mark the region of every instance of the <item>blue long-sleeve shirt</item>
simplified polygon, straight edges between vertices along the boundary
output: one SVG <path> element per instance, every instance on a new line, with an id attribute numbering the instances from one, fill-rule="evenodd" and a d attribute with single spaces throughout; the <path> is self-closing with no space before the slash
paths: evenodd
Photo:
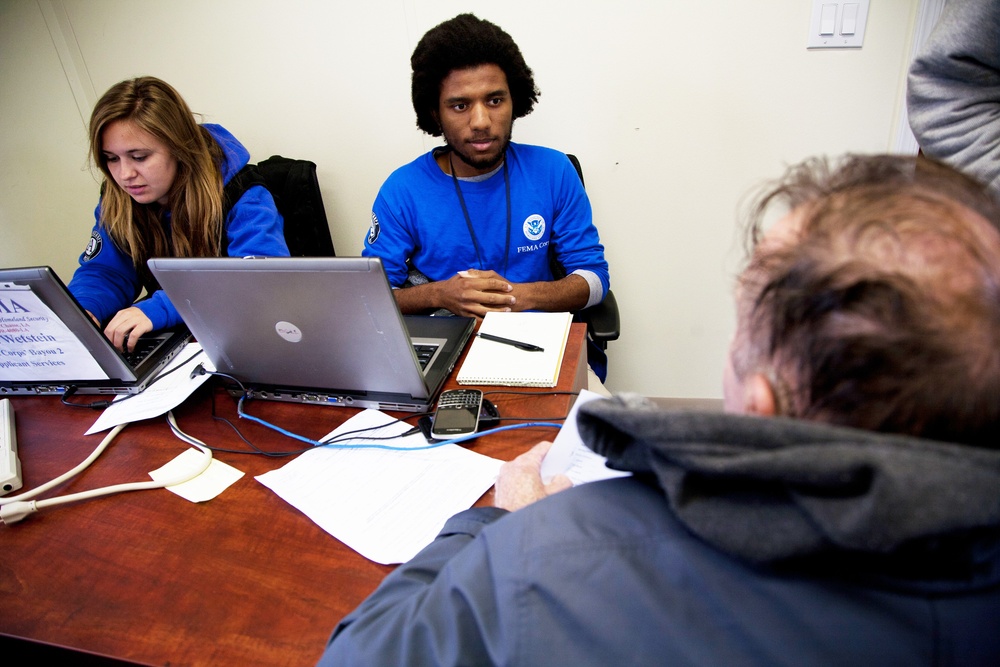
<path id="1" fill-rule="evenodd" d="M 511 209 L 509 245 L 507 239 L 507 202 L 504 169 L 483 180 L 460 180 L 460 186 L 474 233 L 470 233 L 452 177 L 439 168 L 431 151 L 393 172 L 381 188 L 373 205 L 372 222 L 362 255 L 381 257 L 391 284 L 398 288 L 406 282 L 408 274 L 407 262 L 432 281 L 445 280 L 466 269 L 494 270 L 515 283 L 554 280 L 549 261 L 551 248 L 567 274 L 578 273 L 591 283 L 590 305 L 601 302 L 609 287 L 609 270 L 587 195 L 575 170 L 565 154 L 545 147 L 511 143 L 506 154 Z"/>

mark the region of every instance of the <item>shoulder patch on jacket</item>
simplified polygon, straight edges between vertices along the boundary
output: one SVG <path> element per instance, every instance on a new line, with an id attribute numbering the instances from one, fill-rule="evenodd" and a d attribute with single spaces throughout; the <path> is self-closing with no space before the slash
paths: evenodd
<path id="1" fill-rule="evenodd" d="M 371 245 L 376 241 L 380 234 L 380 226 L 379 222 L 375 213 L 373 211 L 371 218 L 371 224 L 367 240 L 368 244 Z"/>
<path id="2" fill-rule="evenodd" d="M 85 262 L 89 261 L 97 257 L 100 253 L 103 246 L 103 242 L 101 236 L 98 231 L 94 230 L 92 233 L 82 257 L 82 261 Z"/>

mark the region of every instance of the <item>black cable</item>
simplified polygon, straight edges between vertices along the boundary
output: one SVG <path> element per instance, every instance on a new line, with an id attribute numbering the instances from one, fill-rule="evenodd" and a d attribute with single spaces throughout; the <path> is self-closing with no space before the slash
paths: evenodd
<path id="1" fill-rule="evenodd" d="M 216 415 L 215 394 L 212 394 L 212 418 L 225 423 L 230 426 L 239 438 L 244 442 L 254 451 L 237 450 L 209 447 L 213 451 L 236 454 L 258 455 L 277 457 L 296 455 L 311 450 L 314 446 L 288 451 L 271 452 L 263 449 L 253 443 L 227 418 Z M 335 439 L 321 440 L 322 444 L 334 444 L 346 440 L 350 440 L 352 436 L 363 433 L 367 431 L 380 429 L 409 419 L 427 416 L 434 413 L 414 413 L 377 426 L 367 427 L 339 434 Z M 209 371 L 200 365 L 193 372 L 201 372 L 198 374 L 209 374 L 227 379 L 238 386 L 244 400 L 252 400 L 252 396 L 243 383 L 233 376 L 217 371 Z M 381 441 L 397 439 L 411 435 L 420 431 L 419 427 L 414 426 L 411 430 L 399 435 L 380 437 L 368 437 L 365 439 Z"/>
<path id="2" fill-rule="evenodd" d="M 484 392 L 484 396 L 487 396 L 497 394 L 505 394 L 521 396 L 530 396 L 534 397 L 541 396 L 554 396 L 561 395 L 578 396 L 580 392 L 572 391 L 560 391 L 538 392 L 532 392 L 509 390 L 492 390 L 494 391 Z"/>
<path id="3" fill-rule="evenodd" d="M 580 392 L 566 391 L 532 392 L 510 390 L 492 390 L 494 391 L 484 392 L 484 396 L 498 394 L 503 394 L 521 396 L 530 396 L 534 397 L 541 396 L 552 396 L 563 395 L 578 396 Z M 568 414 L 563 416 L 557 417 L 540 418 L 536 417 L 499 417 L 497 421 L 563 421 L 568 418 Z"/>
<path id="4" fill-rule="evenodd" d="M 107 399 L 91 402 L 93 403 L 72 403 L 67 400 L 74 395 L 79 388 L 75 386 L 70 386 L 61 396 L 61 402 L 65 405 L 72 407 L 95 409 L 103 409 L 108 407 L 113 403 L 119 403 L 132 398 L 141 394 L 142 392 L 117 396 L 109 400 Z M 184 366 L 195 358 L 202 352 L 199 350 L 170 370 L 160 374 L 147 384 L 143 391 L 147 389 Z M 200 364 L 195 370 L 204 368 Z M 196 374 L 193 370 L 192 377 Z"/>

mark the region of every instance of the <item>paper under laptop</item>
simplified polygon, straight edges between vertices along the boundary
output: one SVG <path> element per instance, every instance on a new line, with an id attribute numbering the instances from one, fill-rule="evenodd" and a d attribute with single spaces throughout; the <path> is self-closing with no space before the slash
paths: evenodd
<path id="1" fill-rule="evenodd" d="M 474 319 L 461 317 L 401 316 L 380 259 L 356 257 L 325 257 L 259 258 L 161 258 L 149 260 L 149 267 L 216 368 L 242 383 L 252 398 L 398 411 L 429 411 L 434 402 L 474 328 Z"/>
<path id="2" fill-rule="evenodd" d="M 143 336 L 137 344 L 138 355 L 124 355 L 114 347 L 49 266 L 0 269 L 0 395 L 61 395 L 69 391 L 79 394 L 131 394 L 140 392 L 151 380 L 184 346 L 191 336 L 184 326 Z"/>

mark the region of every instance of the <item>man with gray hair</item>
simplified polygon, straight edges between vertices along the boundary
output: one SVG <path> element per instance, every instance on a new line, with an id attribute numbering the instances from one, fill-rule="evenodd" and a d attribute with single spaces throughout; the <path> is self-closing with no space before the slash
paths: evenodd
<path id="1" fill-rule="evenodd" d="M 1000 665 L 1000 256 L 1000 210 L 979 184 L 944 165 L 912 157 L 874 156 L 810 161 L 796 167 L 757 201 L 750 223 L 751 253 L 736 289 L 737 323 L 724 380 L 725 413 L 668 412 L 630 395 L 588 402 L 579 411 L 578 425 L 586 445 L 632 475 L 567 488 L 566 479 L 542 480 L 539 467 L 550 443 L 543 443 L 501 468 L 493 507 L 470 509 L 451 518 L 433 543 L 388 576 L 376 591 L 339 624 L 320 664 L 395 665 L 847 665 Z M 783 215 L 765 231 L 763 221 L 777 205 Z"/>

